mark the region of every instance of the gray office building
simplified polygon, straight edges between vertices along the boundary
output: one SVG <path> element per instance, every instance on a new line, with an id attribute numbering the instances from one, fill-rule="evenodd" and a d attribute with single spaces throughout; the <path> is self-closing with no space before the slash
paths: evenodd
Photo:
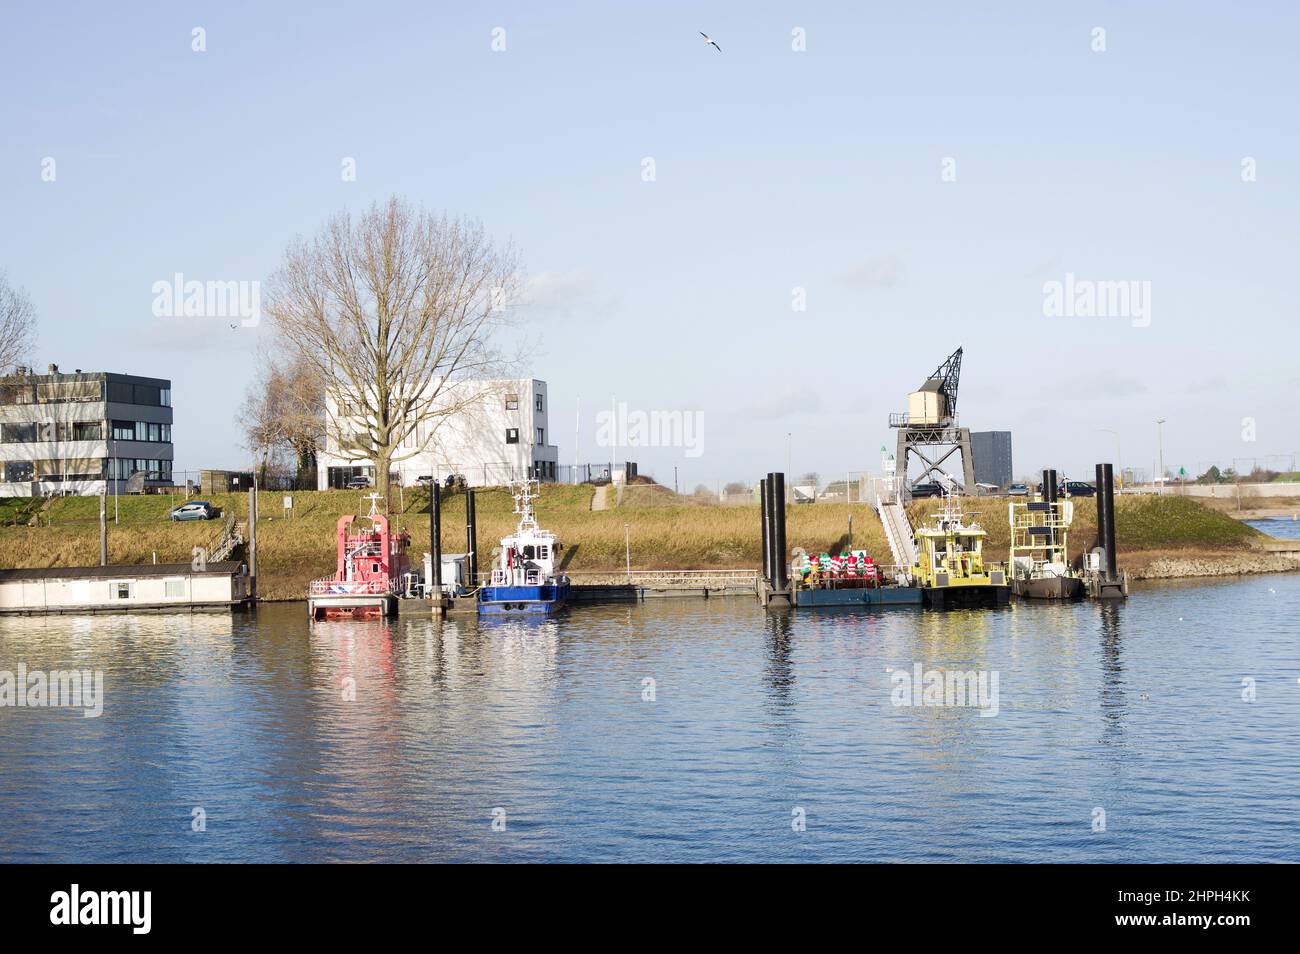
<path id="1" fill-rule="evenodd" d="M 104 491 L 123 493 L 171 485 L 173 463 L 171 381 L 105 372 L 60 373 L 57 365 L 50 365 L 47 374 L 35 374 L 25 367 L 0 379 L 0 496 L 96 495 Z"/>
<path id="2" fill-rule="evenodd" d="M 977 483 L 993 485 L 1005 489 L 1013 480 L 1012 446 L 1011 431 L 991 431 L 989 432 L 972 432 L 970 436 L 975 478 Z"/>

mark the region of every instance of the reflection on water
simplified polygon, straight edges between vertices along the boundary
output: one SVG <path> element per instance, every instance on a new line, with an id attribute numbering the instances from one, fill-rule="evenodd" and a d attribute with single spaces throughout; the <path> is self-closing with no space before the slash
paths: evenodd
<path id="1" fill-rule="evenodd" d="M 996 611 L 927 612 L 912 608 L 764 613 L 749 599 L 677 600 L 574 609 L 558 619 L 426 618 L 309 624 L 301 604 L 263 607 L 254 615 L 0 618 L 0 670 L 99 669 L 106 675 L 104 715 L 90 720 L 69 709 L 0 707 L 0 860 L 160 861 L 473 860 L 1296 860 L 1299 694 L 1294 620 L 1300 605 L 1300 576 L 1137 588 L 1125 604 L 1020 605 Z M 893 705 L 890 673 L 923 669 L 999 674 L 999 714 L 985 718 L 976 708 Z M 1106 810 L 1107 832 L 1091 831 L 1093 808 Z M 1245 677 L 1255 679 L 1256 701 L 1241 698 Z M 796 807 L 807 815 L 806 832 L 790 827 Z M 196 807 L 204 811 L 206 831 L 191 830 Z"/>

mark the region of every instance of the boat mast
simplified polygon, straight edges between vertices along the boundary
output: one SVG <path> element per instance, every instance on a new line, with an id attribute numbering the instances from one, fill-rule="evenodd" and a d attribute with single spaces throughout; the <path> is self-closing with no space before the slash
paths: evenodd
<path id="1" fill-rule="evenodd" d="M 512 492 L 515 503 L 514 512 L 520 516 L 516 534 L 534 534 L 539 530 L 532 507 L 533 486 L 537 481 L 526 478 L 520 481 L 512 481 Z"/>

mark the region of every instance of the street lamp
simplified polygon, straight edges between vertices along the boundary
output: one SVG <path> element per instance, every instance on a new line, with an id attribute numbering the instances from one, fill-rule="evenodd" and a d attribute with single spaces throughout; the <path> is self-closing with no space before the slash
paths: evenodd
<path id="1" fill-rule="evenodd" d="M 1117 430 L 1103 428 L 1099 431 L 1109 433 L 1114 437 L 1116 445 L 1116 463 L 1120 476 L 1119 480 L 1120 492 L 1123 493 L 1124 475 L 1122 464 L 1121 441 Z"/>
<path id="2" fill-rule="evenodd" d="M 792 432 L 787 432 L 787 487 L 793 488 L 792 457 Z M 783 502 L 783 506 L 789 499 L 789 491 L 787 491 L 787 499 Z"/>
<path id="3" fill-rule="evenodd" d="M 1163 451 L 1162 426 L 1166 419 L 1157 419 L 1158 435 L 1159 475 L 1158 493 L 1163 493 L 1165 470 L 1163 460 Z"/>

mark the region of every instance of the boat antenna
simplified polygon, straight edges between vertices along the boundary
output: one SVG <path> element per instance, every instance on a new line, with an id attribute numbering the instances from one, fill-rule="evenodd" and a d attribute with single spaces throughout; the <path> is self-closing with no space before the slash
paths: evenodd
<path id="1" fill-rule="evenodd" d="M 526 478 L 518 481 L 511 481 L 512 494 L 515 501 L 514 512 L 520 516 L 517 532 L 536 532 L 538 527 L 532 507 L 533 487 L 538 483 L 535 479 Z"/>

